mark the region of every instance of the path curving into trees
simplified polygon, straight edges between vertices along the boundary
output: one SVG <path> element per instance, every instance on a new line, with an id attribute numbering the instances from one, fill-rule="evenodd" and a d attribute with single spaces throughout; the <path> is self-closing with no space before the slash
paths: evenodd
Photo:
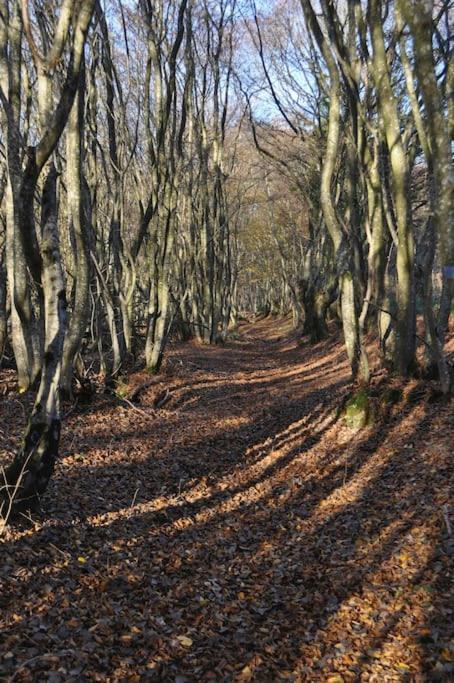
<path id="1" fill-rule="evenodd" d="M 125 395 L 134 395 L 134 402 L 103 394 L 90 404 L 79 403 L 67 417 L 62 435 L 62 458 L 42 502 L 46 512 L 5 531 L 0 568 L 0 671 L 10 680 L 293 681 L 400 680 L 412 676 L 425 680 L 449 674 L 449 537 L 445 519 L 453 425 L 450 408 L 427 383 L 394 384 L 394 399 L 386 402 L 377 373 L 370 388 L 376 412 L 375 423 L 358 432 L 348 429 L 337 410 L 350 389 L 350 372 L 341 341 L 336 335 L 312 347 L 299 341 L 285 320 L 267 318 L 241 324 L 238 333 L 225 345 L 172 344 L 161 375 L 151 379 L 142 372 L 131 375 Z M 2 446 L 13 452 L 23 424 L 28 399 L 8 392 L 0 404 L 0 423 L 12 425 L 8 436 L 1 432 Z"/>

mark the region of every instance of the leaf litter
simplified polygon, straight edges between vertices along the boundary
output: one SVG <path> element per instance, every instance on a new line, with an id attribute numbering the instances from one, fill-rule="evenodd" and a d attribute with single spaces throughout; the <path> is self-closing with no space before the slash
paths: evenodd
<path id="1" fill-rule="evenodd" d="M 446 681 L 454 678 L 453 607 L 450 579 L 453 551 L 451 493 L 454 420 L 452 405 L 439 399 L 430 383 L 412 380 L 404 385 L 385 380 L 401 393 L 399 401 L 383 406 L 382 375 L 375 373 L 371 393 L 377 409 L 375 423 L 357 433 L 347 428 L 336 410 L 352 388 L 341 342 L 334 338 L 311 347 L 283 331 L 282 322 L 267 319 L 243 326 L 238 340 L 213 348 L 176 344 L 170 349 L 163 374 L 151 380 L 140 372 L 129 380 L 139 410 L 104 395 L 72 411 L 65 422 L 60 460 L 53 480 L 42 501 L 42 511 L 6 531 L 2 540 L 0 570 L 0 678 L 5 681 L 167 681 L 171 682 L 270 681 Z M 29 399 L 10 392 L 0 402 L 0 457 L 8 458 L 19 443 Z"/>

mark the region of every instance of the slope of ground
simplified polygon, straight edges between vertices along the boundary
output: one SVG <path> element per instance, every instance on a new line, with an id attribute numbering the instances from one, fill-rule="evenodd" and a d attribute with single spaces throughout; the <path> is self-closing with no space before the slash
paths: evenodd
<path id="1" fill-rule="evenodd" d="M 376 377 L 376 424 L 356 433 L 345 427 L 336 410 L 351 388 L 342 345 L 334 339 L 314 346 L 297 344 L 276 321 L 266 320 L 242 327 L 237 339 L 222 347 L 175 346 L 170 352 L 163 375 L 148 382 L 137 405 L 105 397 L 71 412 L 64 426 L 61 463 L 42 502 L 44 511 L 20 527 L 7 529 L 0 552 L 0 671 L 4 681 L 161 681 L 174 683 L 237 681 L 403 681 L 450 680 L 454 670 L 450 634 L 449 572 L 453 550 L 448 507 L 454 425 L 452 406 L 436 398 L 428 385 L 408 383 L 396 403 L 383 404 Z M 5 454 L 17 447 L 28 401 L 10 392 L 0 403 L 0 446 Z M 154 408 L 162 390 L 170 391 L 162 408 Z"/>

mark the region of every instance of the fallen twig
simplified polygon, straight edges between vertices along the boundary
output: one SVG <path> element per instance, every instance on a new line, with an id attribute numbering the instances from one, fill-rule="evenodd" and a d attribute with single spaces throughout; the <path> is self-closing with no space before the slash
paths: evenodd
<path id="1" fill-rule="evenodd" d="M 148 419 L 152 420 L 156 416 L 154 411 L 152 415 L 139 408 L 132 403 L 129 399 L 116 395 L 117 399 L 125 403 L 132 409 L 136 412 L 140 414 Z"/>
<path id="2" fill-rule="evenodd" d="M 444 519 L 448 535 L 448 536 L 452 536 L 452 527 L 449 516 L 449 504 L 444 504 L 442 510 Z"/>

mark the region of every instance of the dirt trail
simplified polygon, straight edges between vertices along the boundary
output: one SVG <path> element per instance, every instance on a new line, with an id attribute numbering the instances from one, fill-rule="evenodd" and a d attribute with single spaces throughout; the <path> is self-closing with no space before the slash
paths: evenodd
<path id="1" fill-rule="evenodd" d="M 453 427 L 452 406 L 431 402 L 431 395 L 415 381 L 405 388 L 402 399 L 371 427 L 353 434 L 336 417 L 336 410 L 350 386 L 343 348 L 336 339 L 313 346 L 299 344 L 277 320 L 241 326 L 238 339 L 218 348 L 177 345 L 170 350 L 164 373 L 143 390 L 135 408 L 106 397 L 89 406 L 80 406 L 67 418 L 58 470 L 43 503 L 45 513 L 29 524 L 9 531 L 0 554 L 0 670 L 5 680 L 72 681 L 333 681 L 448 680 L 454 669 L 448 642 L 451 613 L 448 576 L 452 550 L 446 524 Z M 0 405 L 0 448 L 15 448 L 23 419 L 18 399 L 10 393 Z M 169 391 L 167 403 L 160 410 L 152 407 L 162 391 Z M 131 381 L 144 382 L 140 374 Z"/>

